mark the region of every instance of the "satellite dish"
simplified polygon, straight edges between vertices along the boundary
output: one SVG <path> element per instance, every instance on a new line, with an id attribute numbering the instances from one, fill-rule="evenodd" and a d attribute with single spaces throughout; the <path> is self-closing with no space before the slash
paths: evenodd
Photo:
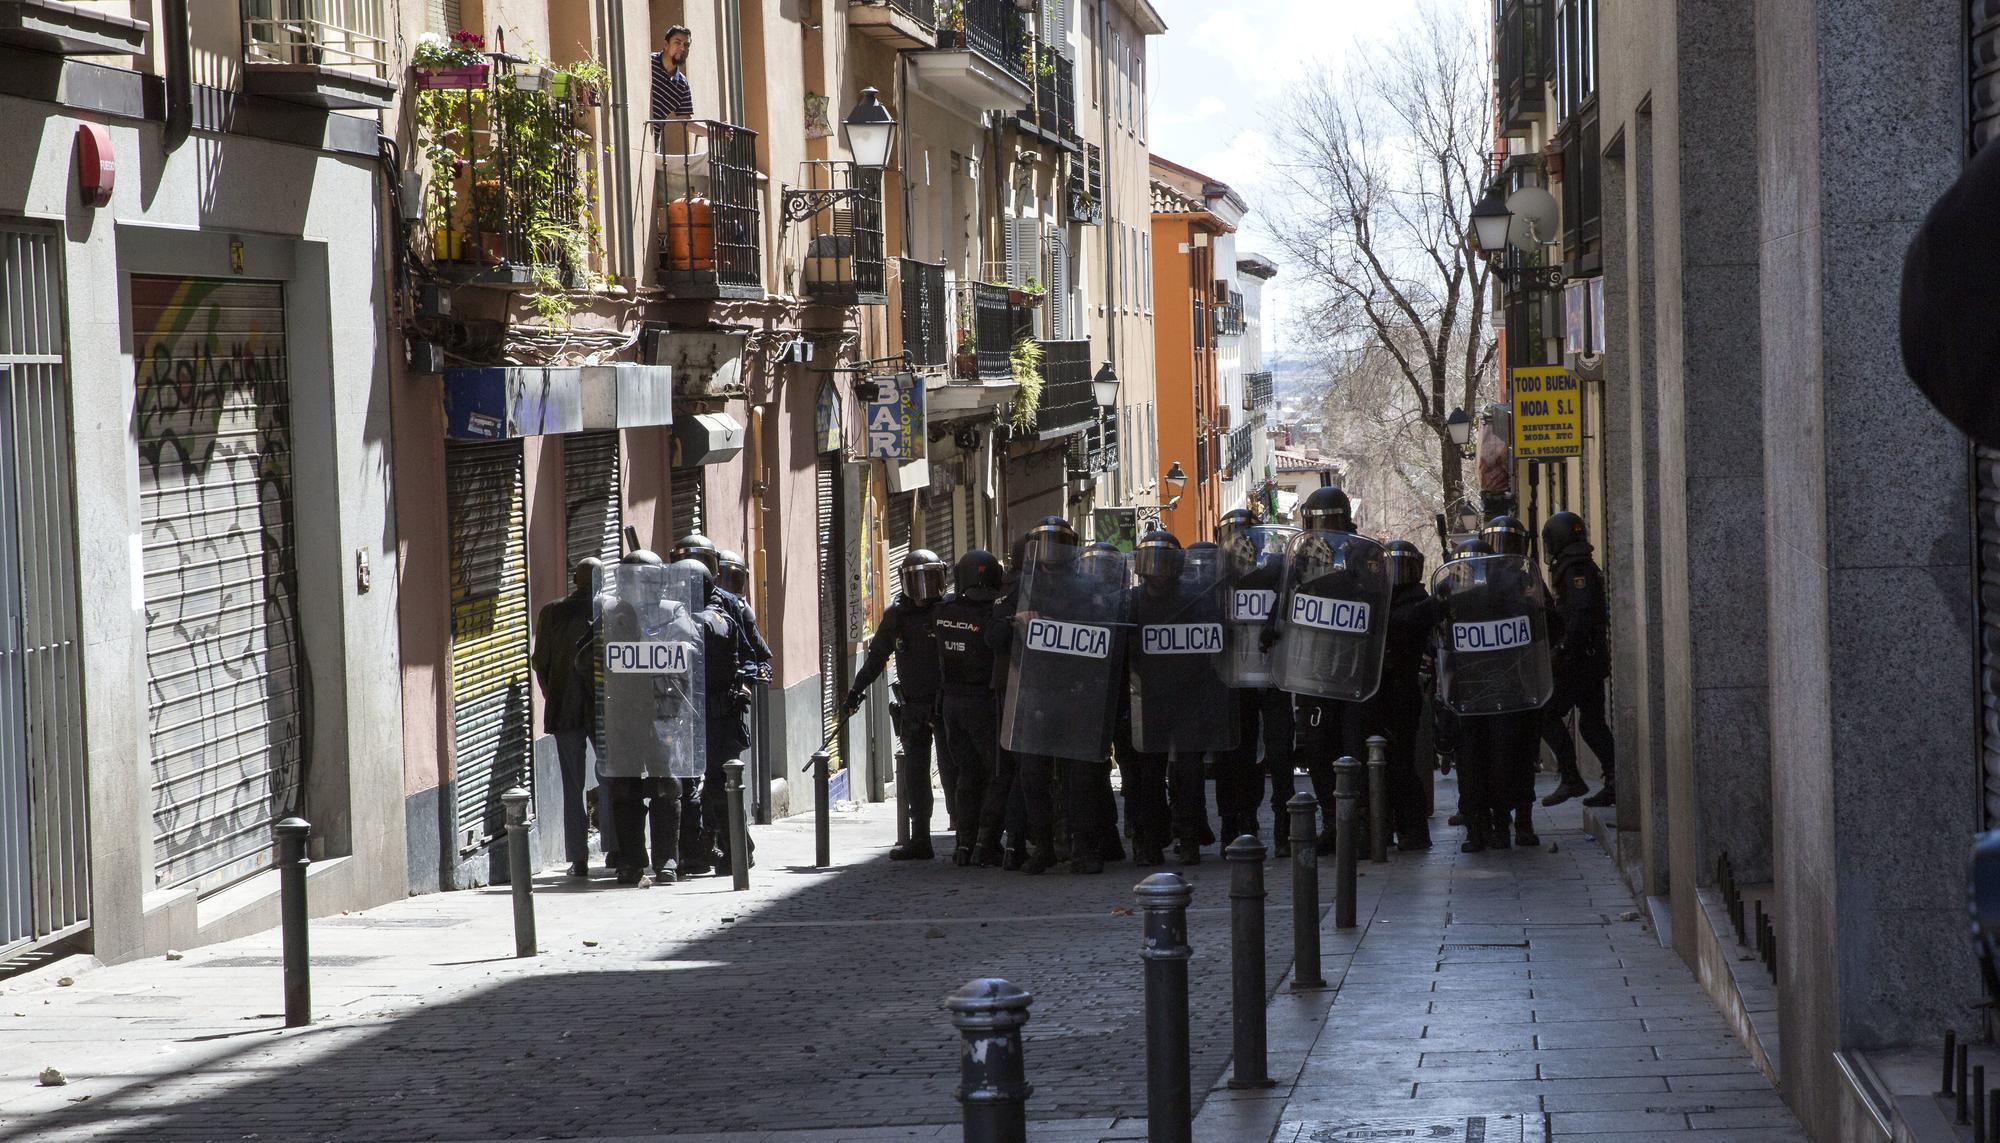
<path id="1" fill-rule="evenodd" d="M 1508 234 L 1508 244 L 1524 251 L 1535 251 L 1540 245 L 1559 241 L 1560 208 L 1557 199 L 1545 189 L 1538 187 L 1524 187 L 1508 197 L 1507 206 L 1512 216 Z"/>

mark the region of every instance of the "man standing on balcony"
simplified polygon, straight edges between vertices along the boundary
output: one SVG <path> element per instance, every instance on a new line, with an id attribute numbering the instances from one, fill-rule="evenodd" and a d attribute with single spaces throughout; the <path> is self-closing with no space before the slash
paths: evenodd
<path id="1" fill-rule="evenodd" d="M 665 50 L 651 54 L 651 85 L 650 118 L 657 121 L 672 118 L 692 118 L 694 114 L 693 100 L 685 69 L 692 38 L 690 28 L 675 24 L 665 32 Z"/>

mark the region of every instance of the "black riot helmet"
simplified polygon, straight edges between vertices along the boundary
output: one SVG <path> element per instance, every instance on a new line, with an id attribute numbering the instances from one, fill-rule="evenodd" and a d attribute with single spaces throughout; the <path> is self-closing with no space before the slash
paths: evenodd
<path id="1" fill-rule="evenodd" d="M 1459 542 L 1456 546 L 1453 555 L 1453 559 L 1459 559 L 1491 555 L 1495 553 L 1492 548 L 1484 539 L 1477 537 L 1471 537 Z"/>
<path id="2" fill-rule="evenodd" d="M 717 585 L 723 590 L 739 597 L 746 595 L 749 584 L 749 571 L 742 555 L 734 550 L 718 549 L 719 568 L 716 574 Z"/>
<path id="3" fill-rule="evenodd" d="M 955 590 L 959 596 L 976 603 L 988 603 L 998 598 L 1004 580 L 1000 561 L 990 552 L 983 549 L 973 549 L 960 557 L 953 570 L 953 581 Z"/>
<path id="4" fill-rule="evenodd" d="M 1246 509 L 1233 509 L 1223 515 L 1216 528 L 1216 544 L 1222 551 L 1229 574 L 1237 576 L 1247 575 L 1255 568 L 1257 557 L 1256 545 L 1250 536 L 1250 529 L 1256 525 L 1254 519 Z"/>
<path id="5" fill-rule="evenodd" d="M 585 557 L 574 566 L 572 580 L 573 586 L 577 591 L 586 592 L 594 591 L 602 570 L 602 561 L 595 557 Z"/>
<path id="6" fill-rule="evenodd" d="M 713 574 L 705 562 L 694 558 L 676 559 L 670 566 L 693 575 L 700 586 L 699 599 L 705 604 L 713 600 L 715 585 Z"/>
<path id="7" fill-rule="evenodd" d="M 1116 579 L 1122 578 L 1124 555 L 1115 545 L 1106 541 L 1094 541 L 1081 549 L 1080 559 L 1082 568 L 1086 574 L 1094 578 Z"/>
<path id="8" fill-rule="evenodd" d="M 1425 558 L 1421 550 L 1414 543 L 1399 539 L 1388 542 L 1384 547 L 1391 584 L 1398 587 L 1408 584 L 1418 584 L 1423 582 Z"/>
<path id="9" fill-rule="evenodd" d="M 1138 540 L 1133 557 L 1133 569 L 1142 580 L 1161 582 L 1171 582 L 1178 579 L 1185 562 L 1185 555 L 1180 542 L 1171 532 L 1158 528 L 1153 528 L 1144 533 Z"/>
<path id="10" fill-rule="evenodd" d="M 1587 541 L 1588 537 L 1587 527 L 1583 518 L 1569 511 L 1559 511 L 1551 515 L 1544 523 L 1541 530 L 1541 539 L 1545 557 L 1552 563 L 1572 544 Z"/>
<path id="11" fill-rule="evenodd" d="M 1076 557 L 1080 538 L 1074 528 L 1062 516 L 1050 515 L 1027 532 L 1023 561 L 1036 561 L 1048 566 L 1061 566 Z"/>
<path id="12" fill-rule="evenodd" d="M 694 560 L 702 563 L 713 577 L 719 572 L 720 566 L 719 550 L 705 534 L 695 532 L 679 538 L 670 554 L 673 561 Z"/>
<path id="13" fill-rule="evenodd" d="M 900 580 L 903 593 L 914 603 L 929 604 L 941 599 L 945 591 L 948 567 L 938 555 L 926 549 L 917 549 L 907 555 L 900 570 Z"/>
<path id="14" fill-rule="evenodd" d="M 1237 508 L 1224 513 L 1216 526 L 1216 541 L 1219 546 L 1227 548 L 1231 539 L 1255 525 L 1255 520 L 1247 509 Z"/>
<path id="15" fill-rule="evenodd" d="M 1314 490 L 1305 498 L 1300 509 L 1301 521 L 1307 530 L 1354 532 L 1355 528 L 1350 500 L 1345 492 L 1338 487 L 1326 486 Z"/>
<path id="16" fill-rule="evenodd" d="M 1525 556 L 1529 554 L 1532 540 L 1532 535 L 1524 524 L 1514 517 L 1507 515 L 1495 516 L 1481 531 L 1480 538 L 1496 554 L 1512 556 Z"/>
<path id="17" fill-rule="evenodd" d="M 620 563 L 653 566 L 663 566 L 665 562 L 654 552 L 644 549 L 636 549 L 623 554 L 620 559 Z"/>

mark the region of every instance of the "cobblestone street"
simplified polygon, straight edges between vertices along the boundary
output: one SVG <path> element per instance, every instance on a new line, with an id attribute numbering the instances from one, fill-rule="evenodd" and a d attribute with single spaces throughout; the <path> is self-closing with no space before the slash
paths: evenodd
<path id="1" fill-rule="evenodd" d="M 432 895 L 314 924 L 316 1027 L 283 1032 L 276 933 L 142 963 L 81 971 L 61 964 L 0 988 L 0 1140 L 454 1140 L 679 1136 L 750 1142 L 955 1138 L 956 1037 L 939 1002 L 967 978 L 1001 975 L 1035 992 L 1027 1049 L 1034 1139 L 1089 1141 L 1145 1137 L 1139 930 L 1128 863 L 1097 877 L 1018 875 L 886 862 L 892 817 L 878 807 L 835 820 L 835 870 L 812 873 L 809 818 L 760 829 L 756 889 L 736 896 L 722 879 L 638 891 L 544 877 L 538 901 L 543 957 L 514 961 L 505 891 Z M 1439 849 L 1363 870 L 1360 929 L 1341 934 L 1325 916 L 1326 973 L 1339 992 L 1274 993 L 1271 1092 L 1228 1093 L 1227 867 L 1212 855 L 1191 870 L 1194 1080 L 1203 1140 L 1310 1139 L 1315 1126 L 1418 1116 L 1519 1116 L 1528 1133 L 1629 1143 L 1693 1131 L 1707 1142 L 1798 1139 L 1788 1115 L 1687 972 L 1645 924 L 1573 807 L 1550 814 L 1542 850 L 1459 856 L 1456 830 L 1439 829 Z M 1272 862 L 1267 932 L 1273 988 L 1289 968 L 1288 862 Z M 36 1086 L 45 1067 L 61 1070 L 66 1086 Z"/>

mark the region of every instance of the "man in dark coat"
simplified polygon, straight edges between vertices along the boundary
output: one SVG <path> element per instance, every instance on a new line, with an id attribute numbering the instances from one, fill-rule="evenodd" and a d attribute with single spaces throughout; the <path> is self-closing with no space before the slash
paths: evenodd
<path id="1" fill-rule="evenodd" d="M 1554 694 L 1544 713 L 1541 736 L 1557 758 L 1560 787 L 1542 801 L 1551 807 L 1588 791 L 1578 768 L 1575 743 L 1566 718 L 1572 709 L 1577 713 L 1577 729 L 1602 766 L 1604 786 L 1583 803 L 1596 808 L 1615 804 L 1615 740 L 1606 717 L 1606 682 L 1609 676 L 1608 608 L 1602 572 L 1596 564 L 1583 520 L 1572 512 L 1557 512 L 1542 527 L 1543 548 L 1551 562 L 1554 597 L 1554 641 L 1551 651 Z"/>
<path id="2" fill-rule="evenodd" d="M 571 877 L 588 877 L 588 815 L 584 789 L 586 746 L 595 724 L 594 643 L 594 593 L 600 561 L 588 557 L 574 567 L 572 593 L 546 605 L 538 612 L 531 664 L 544 697 L 543 730 L 555 738 L 562 784 L 565 850 Z"/>

